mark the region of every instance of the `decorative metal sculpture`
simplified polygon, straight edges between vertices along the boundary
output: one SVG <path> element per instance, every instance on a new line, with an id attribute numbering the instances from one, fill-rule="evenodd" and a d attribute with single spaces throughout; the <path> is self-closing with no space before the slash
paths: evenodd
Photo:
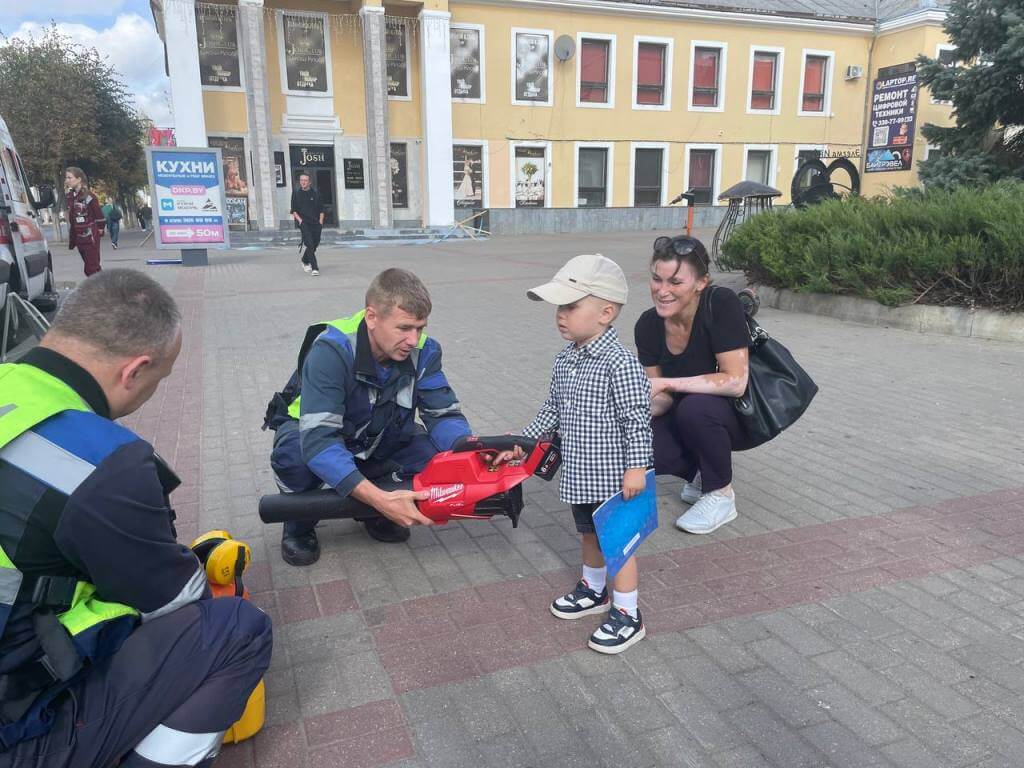
<path id="1" fill-rule="evenodd" d="M 717 268 L 721 270 L 722 266 L 720 261 L 721 249 L 735 227 L 740 223 L 761 212 L 771 210 L 773 198 L 781 196 L 783 192 L 762 183 L 750 181 L 744 181 L 730 187 L 719 195 L 718 200 L 728 200 L 728 207 L 726 213 L 715 234 L 712 244 L 712 257 Z"/>

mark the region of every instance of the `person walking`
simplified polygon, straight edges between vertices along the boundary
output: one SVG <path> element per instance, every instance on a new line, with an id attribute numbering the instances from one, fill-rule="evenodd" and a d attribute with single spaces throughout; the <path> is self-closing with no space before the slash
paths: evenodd
<path id="1" fill-rule="evenodd" d="M 123 217 L 120 208 L 113 199 L 108 198 L 106 203 L 102 206 L 101 210 L 106 221 L 106 226 L 113 249 L 118 249 L 120 223 Z"/>
<path id="2" fill-rule="evenodd" d="M 141 229 L 146 230 L 148 227 L 148 222 L 151 220 L 152 210 L 150 206 L 144 204 L 139 208 L 137 213 Z"/>
<path id="3" fill-rule="evenodd" d="M 98 202 L 89 189 L 87 176 L 81 168 L 72 166 L 67 168 L 65 173 L 66 199 L 69 227 L 69 249 L 78 249 L 84 264 L 85 277 L 100 271 L 100 243 L 106 222 Z"/>
<path id="4" fill-rule="evenodd" d="M 299 177 L 299 189 L 293 189 L 290 210 L 293 218 L 300 228 L 302 235 L 302 253 L 301 260 L 304 271 L 318 277 L 319 271 L 316 256 L 316 250 L 320 242 L 325 213 L 318 190 L 311 187 L 310 175 L 302 172 Z"/>

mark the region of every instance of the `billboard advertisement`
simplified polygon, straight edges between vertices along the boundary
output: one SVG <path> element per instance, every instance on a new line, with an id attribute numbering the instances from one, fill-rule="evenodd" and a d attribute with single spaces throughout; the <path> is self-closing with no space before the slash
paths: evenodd
<path id="1" fill-rule="evenodd" d="M 873 85 L 869 141 L 865 172 L 909 171 L 912 165 L 918 90 L 918 82 L 915 62 L 880 69 Z"/>
<path id="2" fill-rule="evenodd" d="M 153 203 L 154 226 L 157 247 L 163 249 L 211 248 L 225 249 L 229 247 L 223 177 L 223 162 L 221 150 L 217 148 L 151 148 L 146 149 L 148 171 Z"/>

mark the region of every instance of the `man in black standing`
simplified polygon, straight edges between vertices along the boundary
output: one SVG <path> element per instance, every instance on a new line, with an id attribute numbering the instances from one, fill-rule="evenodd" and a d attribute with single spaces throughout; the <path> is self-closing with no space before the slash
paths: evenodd
<path id="1" fill-rule="evenodd" d="M 291 201 L 291 213 L 294 220 L 299 224 L 302 235 L 302 260 L 303 269 L 314 276 L 319 276 L 319 271 L 316 256 L 316 250 L 320 242 L 321 234 L 325 213 L 318 191 L 311 187 L 309 174 L 303 173 L 299 177 L 299 189 L 293 189 Z"/>

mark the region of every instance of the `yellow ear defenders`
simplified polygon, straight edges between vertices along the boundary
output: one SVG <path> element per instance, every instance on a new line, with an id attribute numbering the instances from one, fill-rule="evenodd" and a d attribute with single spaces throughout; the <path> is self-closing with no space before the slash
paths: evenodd
<path id="1" fill-rule="evenodd" d="M 207 578 L 211 585 L 234 585 L 236 596 L 242 596 L 243 592 L 241 578 L 244 571 L 251 561 L 251 549 L 247 543 L 233 539 L 226 530 L 214 530 L 201 535 L 193 541 L 190 547 L 204 566 Z"/>

